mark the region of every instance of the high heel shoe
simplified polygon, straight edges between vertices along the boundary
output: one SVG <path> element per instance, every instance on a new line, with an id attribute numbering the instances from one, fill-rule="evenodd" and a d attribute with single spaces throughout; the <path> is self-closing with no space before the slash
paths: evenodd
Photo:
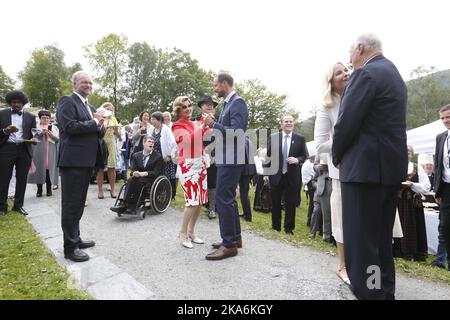
<path id="1" fill-rule="evenodd" d="M 191 241 L 196 244 L 204 244 L 204 241 L 201 239 L 197 237 L 193 234 L 189 234 L 189 236 L 188 236 Z"/>
<path id="2" fill-rule="evenodd" d="M 114 196 L 111 190 L 109 191 L 110 193 L 111 198 L 117 198 L 117 197 L 115 194 Z"/>
<path id="3" fill-rule="evenodd" d="M 98 195 L 98 199 L 104 199 L 104 194 L 102 193 L 101 195 L 100 192 Z"/>
<path id="4" fill-rule="evenodd" d="M 192 243 L 189 237 L 184 234 L 180 233 L 179 235 L 179 239 L 182 246 L 189 249 L 192 249 L 193 247 Z"/>
<path id="5" fill-rule="evenodd" d="M 346 273 L 346 268 L 344 267 L 340 269 L 339 268 L 337 272 L 336 273 L 336 274 L 345 284 L 350 285 L 350 280 L 347 274 Z M 345 275 L 342 275 L 341 271 L 345 271 Z"/>

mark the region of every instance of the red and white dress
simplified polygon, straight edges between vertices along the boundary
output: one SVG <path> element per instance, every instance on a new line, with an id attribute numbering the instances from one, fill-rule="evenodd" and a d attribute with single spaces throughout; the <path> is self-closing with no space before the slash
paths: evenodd
<path id="1" fill-rule="evenodd" d="M 181 186 L 184 193 L 186 206 L 197 206 L 208 202 L 207 185 L 207 173 L 206 164 L 203 155 L 203 136 L 209 128 L 204 129 L 201 121 L 192 121 L 180 120 L 172 124 L 172 131 L 175 137 L 178 149 L 178 153 L 177 162 L 179 166 L 179 177 Z"/>

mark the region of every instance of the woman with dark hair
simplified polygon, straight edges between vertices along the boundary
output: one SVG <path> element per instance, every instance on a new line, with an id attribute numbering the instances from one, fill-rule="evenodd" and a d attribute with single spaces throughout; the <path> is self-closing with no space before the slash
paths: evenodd
<path id="1" fill-rule="evenodd" d="M 151 118 L 151 123 L 153 128 L 149 134 L 154 138 L 154 150 L 159 153 L 162 157 L 164 161 L 164 175 L 170 180 L 172 188 L 172 198 L 175 198 L 176 192 L 176 164 L 172 160 L 172 151 L 176 146 L 175 139 L 173 134 L 171 130 L 168 126 L 164 125 L 164 120 L 163 115 L 160 111 L 152 113 Z"/>
<path id="2" fill-rule="evenodd" d="M 139 123 L 135 124 L 133 127 L 133 132 L 132 143 L 134 147 L 133 150 L 133 154 L 137 152 L 139 152 L 143 150 L 143 137 L 149 133 L 153 128 L 153 126 L 149 123 L 150 119 L 150 113 L 147 111 L 142 111 L 139 116 Z"/>
<path id="3" fill-rule="evenodd" d="M 46 185 L 46 196 L 52 196 L 52 185 L 58 184 L 59 172 L 57 165 L 57 144 L 59 141 L 59 132 L 57 127 L 49 124 L 51 116 L 50 112 L 46 110 L 42 110 L 38 112 L 38 117 L 40 122 L 33 136 L 39 140 L 37 145 L 33 147 L 34 151 L 31 168 L 28 177 L 28 183 L 37 185 L 36 197 L 42 197 L 44 182 Z"/>
<path id="4" fill-rule="evenodd" d="M 198 244 L 202 244 L 205 242 L 195 235 L 195 225 L 200 213 L 201 206 L 208 201 L 206 164 L 203 155 L 204 151 L 203 144 L 203 137 L 210 129 L 202 125 L 202 121 L 191 121 L 192 113 L 192 103 L 189 98 L 184 95 L 175 99 L 173 106 L 173 113 L 179 120 L 172 125 L 172 128 L 178 148 L 178 155 L 177 160 L 179 167 L 179 174 L 180 184 L 185 196 L 185 206 L 182 225 L 179 235 L 180 241 L 183 246 L 187 248 L 193 248 L 192 242 Z"/>

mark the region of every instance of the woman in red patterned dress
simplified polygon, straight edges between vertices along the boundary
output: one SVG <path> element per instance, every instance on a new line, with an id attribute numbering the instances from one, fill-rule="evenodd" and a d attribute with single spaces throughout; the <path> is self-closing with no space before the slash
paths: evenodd
<path id="1" fill-rule="evenodd" d="M 199 216 L 202 205 L 208 201 L 207 186 L 207 174 L 206 165 L 203 156 L 203 136 L 210 128 L 203 126 L 202 120 L 198 121 L 191 121 L 192 111 L 192 103 L 187 96 L 180 96 L 175 99 L 173 106 L 173 113 L 179 120 L 172 125 L 172 131 L 174 134 L 178 150 L 177 162 L 179 166 L 179 174 L 180 184 L 184 193 L 185 199 L 185 207 L 182 225 L 179 236 L 181 244 L 187 248 L 193 248 L 192 242 L 198 244 L 202 244 L 205 242 L 196 236 L 194 230 L 196 222 Z"/>

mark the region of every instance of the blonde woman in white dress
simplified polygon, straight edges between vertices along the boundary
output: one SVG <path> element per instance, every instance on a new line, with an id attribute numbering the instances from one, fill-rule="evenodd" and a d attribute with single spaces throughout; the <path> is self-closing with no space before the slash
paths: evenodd
<path id="1" fill-rule="evenodd" d="M 341 190 L 339 175 L 339 170 L 333 165 L 331 153 L 332 141 L 335 126 L 338 116 L 341 96 L 347 83 L 349 76 L 349 71 L 342 63 L 338 62 L 333 65 L 328 71 L 325 76 L 324 87 L 324 100 L 323 107 L 317 111 L 314 133 L 314 140 L 316 144 L 317 154 L 328 154 L 328 163 L 329 177 L 332 178 L 332 191 L 330 199 L 332 228 L 332 234 L 336 242 L 339 261 L 338 269 L 336 273 L 341 280 L 350 285 L 350 282 L 345 267 L 344 246 L 342 224 L 342 213 Z"/>

